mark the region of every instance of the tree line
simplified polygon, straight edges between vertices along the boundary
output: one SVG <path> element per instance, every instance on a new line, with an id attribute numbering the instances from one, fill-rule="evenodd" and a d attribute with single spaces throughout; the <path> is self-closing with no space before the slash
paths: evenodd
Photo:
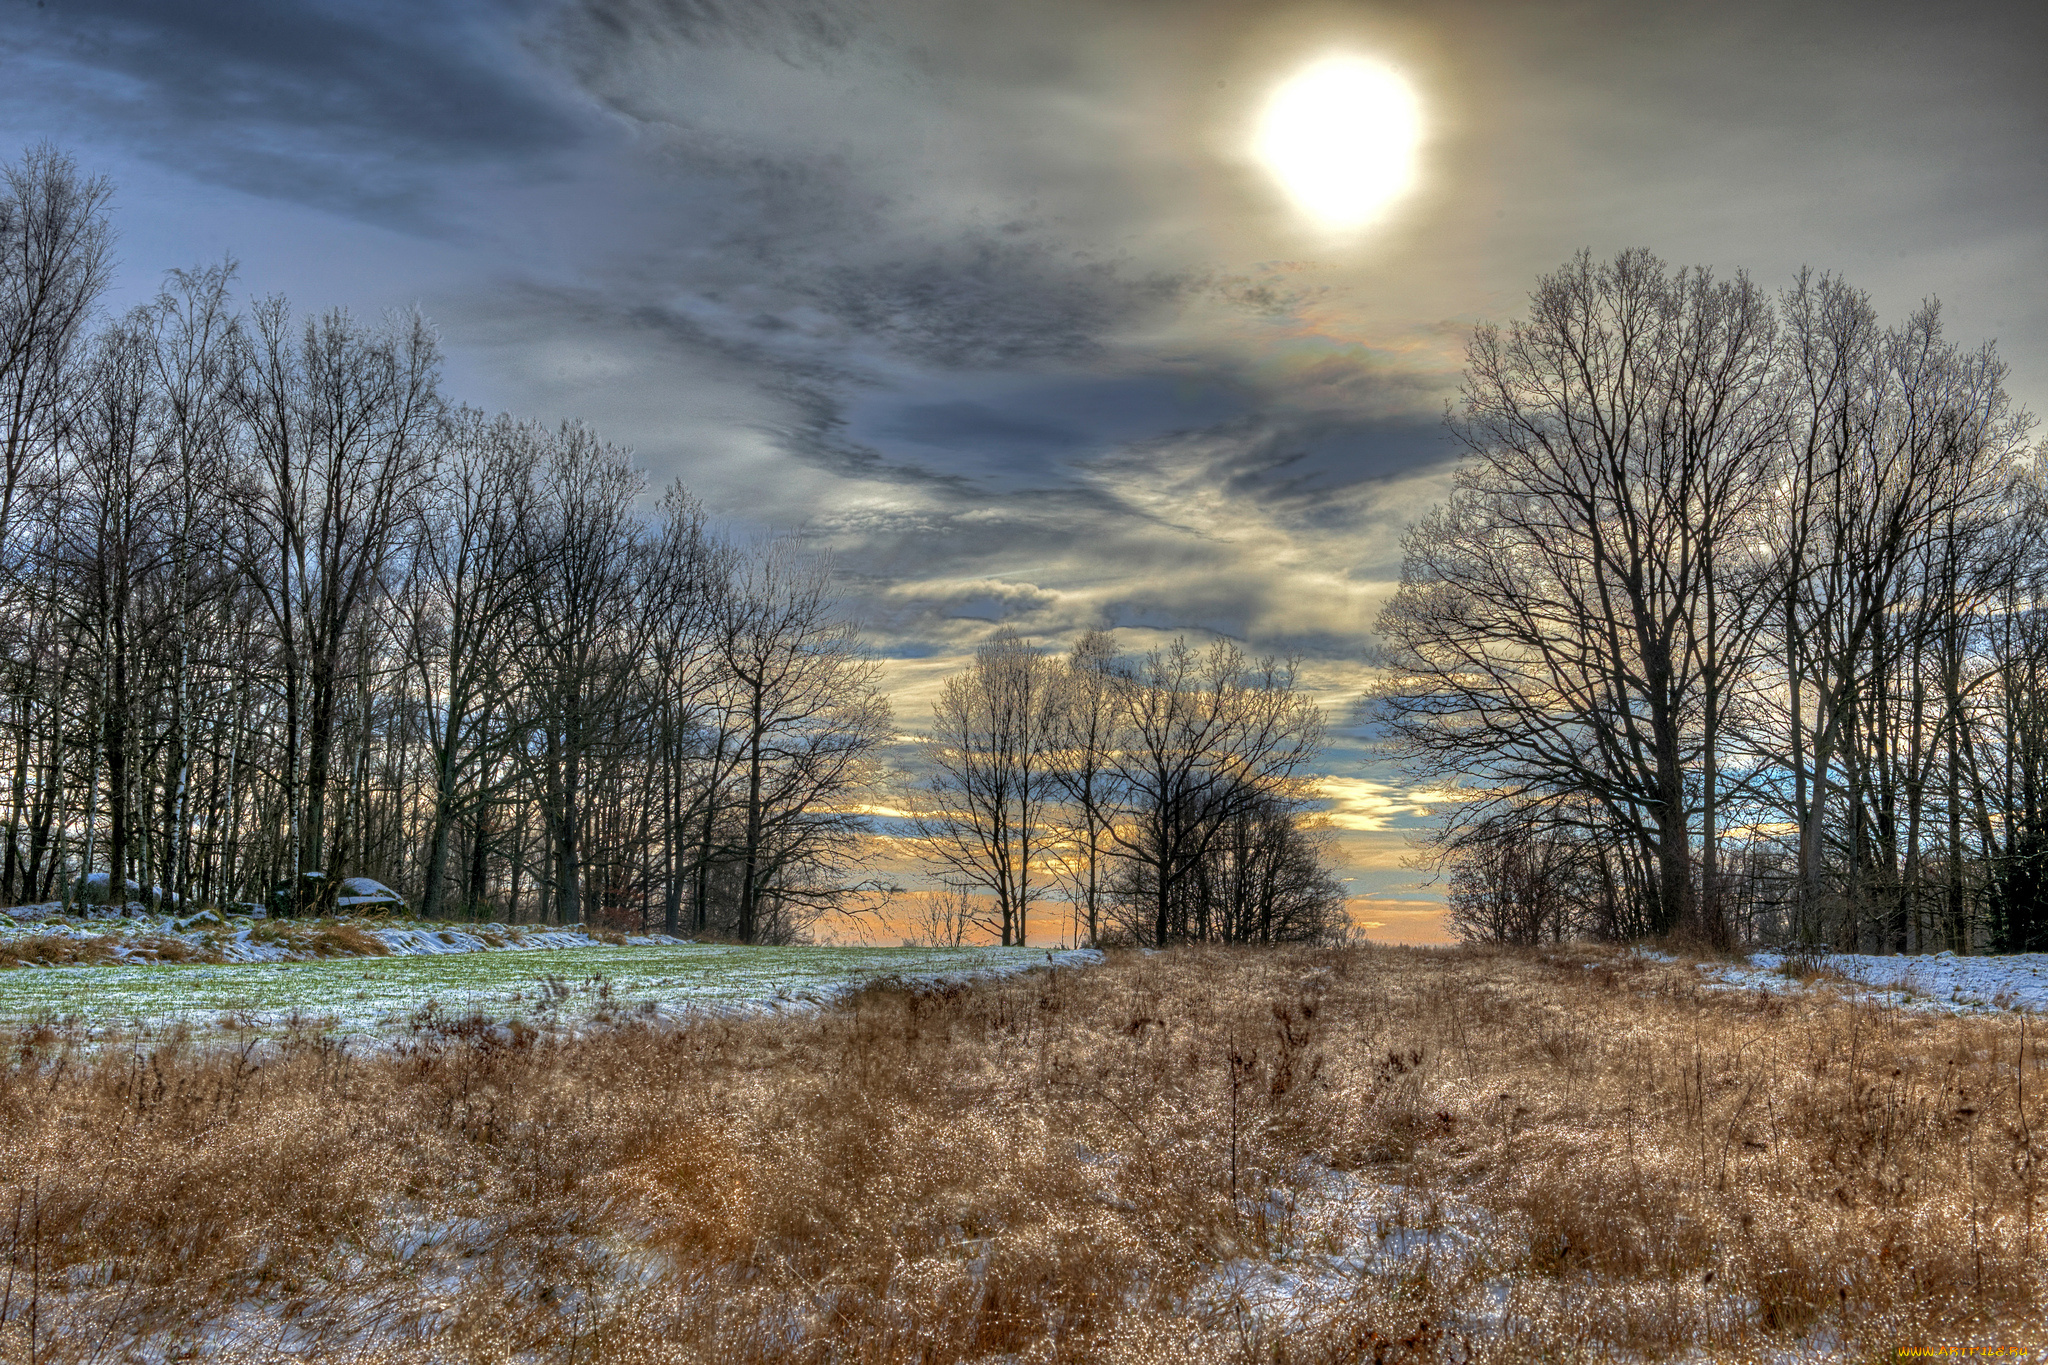
<path id="1" fill-rule="evenodd" d="M 1994 348 L 1950 341 L 1933 302 L 1886 326 L 1865 294 L 1836 276 L 1803 273 L 1781 293 L 1630 250 L 1605 263 L 1584 254 L 1538 282 L 1524 320 L 1475 330 L 1452 428 L 1466 450 L 1450 499 L 1408 533 L 1402 584 L 1376 623 L 1385 677 L 1365 713 L 1417 780 L 1459 779 L 1461 802 L 1435 846 L 1449 871 L 1453 917 L 1468 936 L 1524 942 L 1585 932 L 1620 938 L 1678 934 L 1712 943 L 1777 942 L 1887 952 L 2048 949 L 2048 489 Z"/>
<path id="2" fill-rule="evenodd" d="M 745 549 L 722 538 L 679 484 L 644 508 L 645 481 L 627 452 L 574 423 L 555 428 L 453 405 L 441 391 L 436 337 L 416 312 L 369 325 L 340 310 L 304 315 L 277 297 L 237 306 L 232 263 L 171 274 L 157 299 L 109 321 L 99 314 L 110 267 L 109 187 L 46 146 L 5 167 L 0 196 L 0 618 L 0 894 L 9 904 L 129 894 L 158 904 L 274 902 L 287 913 L 327 909 L 339 878 L 360 873 L 401 887 L 432 917 L 459 913 L 785 941 L 862 894 L 860 796 L 877 778 L 890 712 L 852 628 L 839 619 L 825 566 L 788 540 Z"/>
<path id="3" fill-rule="evenodd" d="M 1004 944 L 1024 944 L 1036 906 L 1056 891 L 1068 907 L 1076 940 L 1161 946 L 1186 942 L 1266 943 L 1327 938 L 1344 931 L 1343 887 L 1325 866 L 1320 836 L 1310 816 L 1312 769 L 1326 735 L 1321 709 L 1301 691 L 1292 664 L 1249 658 L 1226 640 L 1200 651 L 1182 640 L 1137 657 L 1119 656 L 1109 632 L 1088 631 L 1063 660 L 1004 630 L 979 647 L 970 666 L 944 683 L 922 748 L 924 784 L 911 798 L 917 844 L 949 893 L 933 902 L 930 925 L 956 943 L 969 927 L 982 928 Z"/>

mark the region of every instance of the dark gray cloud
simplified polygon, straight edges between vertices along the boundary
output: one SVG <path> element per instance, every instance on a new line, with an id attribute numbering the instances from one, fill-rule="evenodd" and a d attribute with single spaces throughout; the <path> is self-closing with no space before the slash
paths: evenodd
<path id="1" fill-rule="evenodd" d="M 705 46 L 738 45 L 767 53 L 793 64 L 820 62 L 846 50 L 861 30 L 862 7 L 825 0 L 634 0 L 585 0 L 562 7 L 552 35 L 564 38 L 585 76 L 594 75 L 607 64 L 607 54 L 618 48 L 652 42 Z"/>
<path id="2" fill-rule="evenodd" d="M 1441 423 L 1405 419 L 1351 424 L 1305 423 L 1296 428 L 1269 433 L 1219 473 L 1223 491 L 1285 513 L 1303 525 L 1336 530 L 1358 514 L 1356 502 L 1382 484 L 1454 458 L 1458 451 Z"/>
<path id="3" fill-rule="evenodd" d="M 851 329 L 916 359 L 951 367 L 986 369 L 1051 360 L 1087 360 L 1101 351 L 1104 336 L 1173 303 L 1186 281 L 1164 273 L 1135 278 L 1115 263 L 1064 252 L 1052 244 L 978 235 L 914 257 L 877 264 L 840 267 L 828 273 L 818 301 Z"/>
<path id="4" fill-rule="evenodd" d="M 958 449 L 988 446 L 1053 455 L 1095 449 L 1164 432 L 1208 426 L 1244 414 L 1260 401 L 1236 367 L 1192 365 L 1177 369 L 1135 367 L 1123 373 L 1109 372 L 987 376 L 950 380 L 943 390 L 950 398 L 930 402 L 897 393 L 872 393 L 857 406 L 854 426 L 880 441 L 896 439 Z"/>
<path id="5" fill-rule="evenodd" d="M 859 345 L 919 364 L 972 370 L 1098 359 L 1112 337 L 1165 317 L 1205 277 L 1198 263 L 1130 250 L 1119 238 L 1132 215 L 1120 149 L 1098 136 L 1063 139 L 1044 122 L 1045 99 L 1071 98 L 1070 121 L 1084 126 L 1115 94 L 1059 59 L 1072 37 L 1038 33 L 1026 42 L 1004 41 L 1016 12 L 994 9 L 975 25 L 960 8 L 926 4 L 698 3 L 651 0 L 588 0 L 563 6 L 547 29 L 550 45 L 592 99 L 627 121 L 670 174 L 722 186 L 724 202 L 693 235 L 747 270 L 749 286 L 783 295 L 758 317 L 803 329 L 790 315 L 816 311 L 859 337 Z"/>
<path id="6" fill-rule="evenodd" d="M 448 166 L 479 160 L 523 164 L 573 146 L 587 134 L 587 124 L 524 63 L 508 31 L 526 21 L 525 5 L 489 3 L 278 4 L 257 0 L 54 0 L 34 7 L 10 0 L 8 22 L 0 27 L 0 61 L 46 69 L 43 97 L 63 100 L 74 119 L 97 125 L 192 170 L 239 186 L 372 215 L 400 210 L 428 192 Z"/>
<path id="7" fill-rule="evenodd" d="M 901 408 L 879 428 L 882 435 L 922 448 L 939 451 L 978 449 L 1006 456 L 1029 457 L 1072 453 L 1086 446 L 1090 436 L 1078 427 L 1032 417 L 1008 414 L 971 400 L 911 404 Z"/>
<path id="8" fill-rule="evenodd" d="M 953 470 L 963 481 L 958 492 L 971 504 L 1028 493 L 1035 498 L 1071 484 L 1095 460 L 1124 443 L 1170 432 L 1197 429 L 1243 416 L 1254 403 L 1233 374 L 1214 369 L 1203 373 L 1137 373 L 1051 376 L 1021 381 L 1013 375 L 955 378 L 943 387 L 929 383 L 911 392 L 871 391 L 856 395 L 846 409 L 844 428 L 850 438 L 899 459 Z"/>

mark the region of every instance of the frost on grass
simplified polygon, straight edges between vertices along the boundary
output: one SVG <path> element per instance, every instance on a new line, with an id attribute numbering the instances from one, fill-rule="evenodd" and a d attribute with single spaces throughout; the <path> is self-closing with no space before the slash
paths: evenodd
<path id="1" fill-rule="evenodd" d="M 339 957 L 433 955 L 509 950 L 549 950 L 580 947 L 675 945 L 689 941 L 661 935 L 636 936 L 497 924 L 451 925 L 361 918 L 271 920 L 201 911 L 188 915 L 156 915 L 138 901 L 123 907 L 91 906 L 83 917 L 65 915 L 63 904 L 52 902 L 0 911 L 0 967 L 167 961 L 225 963 L 315 960 Z"/>
<path id="2" fill-rule="evenodd" d="M 1818 980 L 1834 982 L 1878 1003 L 1935 1012 L 1970 1013 L 2010 1010 L 2048 1011 L 2048 954 L 2036 953 L 1962 957 L 1948 951 L 1912 956 L 1829 953 L 1813 961 Z M 1777 993 L 1801 990 L 1805 984 L 1794 971 L 1798 964 L 1783 954 L 1759 952 L 1745 965 L 1707 963 L 1699 968 L 1712 985 Z"/>
<path id="3" fill-rule="evenodd" d="M 1264 1255 L 1239 1257 L 1224 1265 L 1190 1297 L 1188 1310 L 1224 1355 L 1234 1351 L 1247 1360 L 1287 1359 L 1315 1352 L 1332 1332 L 1357 1336 L 1351 1317 L 1362 1285 L 1449 1282 L 1468 1290 L 1464 1303 L 1418 1302 L 1411 1323 L 1395 1319 L 1358 1346 L 1426 1356 L 1447 1349 L 1455 1359 L 1469 1351 L 1473 1340 L 1503 1331 L 1511 1280 L 1488 1275 L 1487 1247 L 1499 1220 L 1465 1201 L 1304 1162 L 1260 1196 L 1238 1200 L 1236 1214 L 1250 1244 L 1264 1247 Z"/>
<path id="4" fill-rule="evenodd" d="M 1588 1358 L 1631 1363 L 1666 1359 L 1692 1365 L 1739 1361 L 1762 1365 L 1853 1359 L 1824 1327 L 1808 1331 L 1792 1346 L 1742 1340 L 1761 1310 L 1754 1297 L 1722 1291 L 1711 1274 L 1648 1284 L 1618 1276 L 1591 1276 L 1574 1285 L 1561 1274 L 1577 1252 L 1568 1235 L 1546 1237 L 1531 1258 L 1532 1222 L 1518 1211 L 1488 1209 L 1451 1191 L 1380 1180 L 1306 1160 L 1260 1195 L 1237 1200 L 1236 1217 L 1247 1245 L 1259 1250 L 1223 1264 L 1190 1295 L 1184 1310 L 1201 1329 L 1200 1345 L 1217 1359 L 1250 1361 L 1393 1360 L 1468 1362 L 1513 1355 L 1503 1348 L 1540 1324 L 1576 1323 L 1576 1347 Z M 1635 1324 L 1671 1309 L 1677 1301 L 1714 1344 L 1669 1353 L 1636 1340 Z"/>
<path id="5" fill-rule="evenodd" d="M 477 1018 L 503 1026 L 560 1027 L 711 1012 L 775 1012 L 812 1009 L 880 980 L 946 984 L 1013 972 L 1054 961 L 1072 966 L 1095 959 L 1091 953 L 1008 948 L 923 949 L 814 947 L 762 948 L 680 943 L 619 947 L 596 946 L 582 934 L 528 933 L 520 946 L 550 952 L 475 951 L 460 930 L 385 930 L 406 949 L 390 956 L 199 965 L 127 964 L 0 973 L 0 1022 L 71 1021 L 95 1031 L 114 1029 L 159 1032 L 177 1026 L 269 1031 L 312 1024 L 343 1033 L 388 1033 L 421 1021 Z"/>

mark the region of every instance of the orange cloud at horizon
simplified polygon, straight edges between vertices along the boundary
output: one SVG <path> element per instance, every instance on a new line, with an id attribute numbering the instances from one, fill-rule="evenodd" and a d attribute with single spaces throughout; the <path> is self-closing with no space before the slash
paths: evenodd
<path id="1" fill-rule="evenodd" d="M 1370 941 L 1389 944 L 1445 944 L 1457 941 L 1446 921 L 1444 904 L 1439 900 L 1423 898 L 1403 899 L 1388 896 L 1366 895 L 1347 898 L 1346 910 Z"/>
<path id="2" fill-rule="evenodd" d="M 1370 941 L 1385 944 L 1431 945 L 1456 942 L 1446 922 L 1443 902 L 1423 897 L 1408 899 L 1383 895 L 1348 896 L 1345 910 Z M 820 943 L 853 945 L 894 946 L 926 937 L 930 926 L 918 922 L 923 905 L 933 897 L 931 892 L 912 891 L 861 915 L 829 919 L 817 925 L 816 936 Z M 1035 904 L 1029 926 L 1028 946 L 1046 948 L 1069 946 L 1079 941 L 1070 906 L 1066 901 L 1050 899 Z M 974 929 L 966 936 L 969 944 L 993 943 L 994 934 Z"/>

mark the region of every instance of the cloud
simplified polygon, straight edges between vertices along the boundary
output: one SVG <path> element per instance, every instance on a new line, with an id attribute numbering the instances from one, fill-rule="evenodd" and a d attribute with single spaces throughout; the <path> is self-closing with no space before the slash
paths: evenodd
<path id="1" fill-rule="evenodd" d="M 410 215 L 446 182 L 448 168 L 482 160 L 505 166 L 570 149 L 588 136 L 588 120 L 567 104 L 509 37 L 519 11 L 490 3 L 309 5 L 250 0 L 74 0 L 50 6 L 11 6 L 0 54 L 11 64 L 47 72 L 38 86 L 70 107 L 73 119 L 116 128 L 124 139 L 149 145 L 160 158 L 225 183 L 357 213 Z"/>
<path id="2" fill-rule="evenodd" d="M 1082 446 L 1088 439 L 1085 432 L 1062 422 L 1006 413 L 974 401 L 940 401 L 903 406 L 879 428 L 881 435 L 925 448 L 947 451 L 969 449 L 1026 455 L 1063 454 Z"/>
<path id="3" fill-rule="evenodd" d="M 1356 776 L 1331 774 L 1319 777 L 1314 788 L 1316 798 L 1325 803 L 1325 817 L 1334 828 L 1350 831 L 1378 833 L 1396 828 L 1396 821 L 1424 819 L 1433 813 L 1425 798 L 1435 794 L 1401 788 L 1391 783 Z"/>
<path id="4" fill-rule="evenodd" d="M 1184 282 L 1166 273 L 1134 278 L 1115 262 L 1064 251 L 1049 242 L 1018 241 L 976 232 L 906 257 L 879 263 L 841 266 L 829 272 L 815 296 L 825 310 L 870 341 L 883 343 L 907 356 L 946 367 L 987 368 L 1050 360 L 1075 361 L 1101 353 L 1107 336 L 1166 307 L 1180 295 Z"/>
<path id="5" fill-rule="evenodd" d="M 616 45 L 661 40 L 697 45 L 733 45 L 761 52 L 792 64 L 818 62 L 846 49 L 859 31 L 854 9 L 831 0 L 591 0 L 567 7 L 558 20 L 559 32 L 582 42 L 587 66 L 594 62 L 595 50 Z"/>
<path id="6" fill-rule="evenodd" d="M 964 581 L 942 581 L 926 580 L 892 586 L 886 594 L 893 599 L 912 601 L 924 609 L 979 621 L 1007 623 L 1054 609 L 1062 602 L 1062 595 L 1030 584 L 988 578 Z"/>
<path id="7" fill-rule="evenodd" d="M 1389 531 L 1443 493 L 1445 468 L 1437 434 L 1396 423 L 1383 428 L 1300 427 L 1259 415 L 1094 450 L 1008 429 L 1007 405 L 940 403 L 934 421 L 951 429 L 990 432 L 991 450 L 966 441 L 947 452 L 952 481 L 920 484 L 893 502 L 869 501 L 816 517 L 808 530 L 832 554 L 849 587 L 868 604 L 865 621 L 884 653 L 900 658 L 963 657 L 998 623 L 1058 645 L 1087 629 L 1107 626 L 1161 639 L 1183 632 L 1228 636 L 1263 651 L 1294 652 L 1359 668 L 1372 618 L 1398 576 Z M 858 423 L 885 444 L 890 421 L 864 417 Z M 912 457 L 900 443 L 889 454 L 906 462 Z"/>
<path id="8" fill-rule="evenodd" d="M 1427 945 L 1445 944 L 1457 941 L 1447 925 L 1443 904 L 1435 901 L 1402 899 L 1380 896 L 1359 896 L 1346 899 L 1346 911 L 1371 941 L 1390 944 Z"/>

